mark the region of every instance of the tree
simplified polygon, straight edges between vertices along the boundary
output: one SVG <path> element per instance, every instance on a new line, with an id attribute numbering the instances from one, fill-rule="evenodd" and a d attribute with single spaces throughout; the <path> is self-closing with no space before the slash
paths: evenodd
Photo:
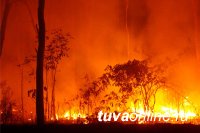
<path id="1" fill-rule="evenodd" d="M 90 83 L 90 79 L 87 73 L 84 77 L 85 82 L 84 83 L 83 87 L 79 89 L 80 93 L 80 112 L 84 113 L 85 111 L 86 109 L 87 111 L 88 116 L 90 113 L 90 109 L 92 105 L 91 96 L 92 98 L 92 92 L 93 88 L 91 82 Z"/>
<path id="2" fill-rule="evenodd" d="M 45 112 L 45 116 L 46 120 L 48 120 L 50 115 L 49 112 L 51 111 L 52 118 L 54 119 L 55 117 L 55 97 L 56 77 L 58 65 L 62 59 L 66 56 L 69 57 L 68 53 L 69 49 L 68 43 L 69 45 L 69 39 L 71 39 L 72 38 L 70 34 L 66 34 L 60 29 L 56 29 L 51 32 L 46 34 L 46 42 L 44 56 L 44 64 L 43 69 L 44 67 L 46 76 L 45 74 L 46 81 L 43 89 L 44 89 Z M 30 55 L 32 56 L 26 56 L 24 60 L 24 65 L 28 65 L 32 66 L 31 62 L 32 63 L 35 63 L 36 61 L 36 56 L 34 55 Z M 35 99 L 35 93 L 36 93 L 35 89 L 31 88 L 28 91 L 28 96 L 34 99 Z M 51 110 L 50 111 L 49 104 L 49 88 L 53 89 L 52 90 Z M 29 75 L 30 76 L 33 78 L 32 76 L 34 76 L 34 72 L 32 71 L 31 72 Z M 37 54 L 37 49 L 36 52 Z M 32 68 L 30 69 L 33 70 Z M 51 84 L 48 83 L 50 82 Z"/>
<path id="3" fill-rule="evenodd" d="M 39 125 L 43 125 L 44 123 L 44 109 L 43 92 L 43 69 L 44 59 L 45 41 L 45 25 L 44 14 L 45 0 L 39 0 L 38 3 L 38 27 L 39 25 L 38 32 L 38 46 L 37 57 L 36 74 L 36 108 L 37 124 Z"/>
<path id="4" fill-rule="evenodd" d="M 154 110 L 155 105 L 156 101 L 156 94 L 158 90 L 159 89 L 165 86 L 166 79 L 163 75 L 164 71 L 163 71 L 161 66 L 157 66 L 150 68 L 149 66 L 147 70 L 147 73 L 143 73 L 143 75 L 140 75 L 140 79 L 141 78 L 138 83 L 138 87 L 140 88 L 140 91 L 142 95 L 143 105 L 144 111 L 149 111 L 153 112 Z"/>
<path id="5" fill-rule="evenodd" d="M 93 95 L 95 98 L 99 95 L 105 94 L 104 95 L 100 101 L 100 106 L 104 106 L 103 108 L 106 110 L 114 110 L 118 111 L 120 110 L 116 110 L 119 106 L 121 111 L 127 110 L 130 109 L 128 105 L 128 101 L 133 101 L 135 110 L 136 112 L 137 104 L 140 103 L 143 105 L 144 112 L 147 111 L 154 111 L 154 107 L 156 102 L 156 94 L 159 88 L 163 87 L 165 84 L 165 79 L 161 65 L 158 65 L 150 67 L 148 65 L 148 61 L 146 60 L 141 61 L 137 60 L 132 60 L 134 61 L 129 61 L 123 64 L 117 64 L 113 66 L 107 66 L 103 75 L 94 81 L 89 83 L 87 87 L 86 87 L 82 91 L 85 97 L 84 98 L 86 101 L 92 97 Z"/>
<path id="6" fill-rule="evenodd" d="M 144 111 L 153 111 L 154 109 L 155 104 L 156 100 L 156 96 L 157 90 L 163 86 L 165 82 L 165 78 L 163 76 L 162 71 L 160 66 L 149 67 L 147 61 L 145 60 L 141 61 L 135 60 L 122 64 L 116 64 L 114 67 L 110 66 L 106 67 L 109 74 L 109 78 L 113 81 L 113 85 L 119 87 L 119 92 L 123 93 L 122 97 L 125 104 L 126 104 L 126 100 L 128 100 L 129 96 L 136 94 L 140 94 L 141 95 L 136 95 L 134 102 L 134 103 L 138 101 L 138 97 L 141 101 L 142 99 L 143 107 Z"/>
<path id="7" fill-rule="evenodd" d="M 7 23 L 8 18 L 9 14 L 10 11 L 13 4 L 17 2 L 20 2 L 25 5 L 30 16 L 34 30 L 36 31 L 36 29 L 34 23 L 33 17 L 29 6 L 26 0 L 1 0 L 0 2 L 3 6 L 2 16 L 1 20 L 0 33 L 1 33 L 0 36 L 0 56 L 2 55 L 4 42 L 5 38 Z"/>
<path id="8" fill-rule="evenodd" d="M 11 0 L 7 0 L 3 1 L 3 0 L 0 2 L 5 5 L 3 11 L 2 20 L 1 18 L 2 22 L 1 20 L 1 25 L 0 34 L 1 32 L 0 37 L 0 57 L 2 55 L 3 45 L 5 37 L 6 28 L 7 20 L 10 10 L 12 3 L 12 1 Z"/>
<path id="9" fill-rule="evenodd" d="M 81 112 L 84 112 L 85 110 L 85 108 L 87 108 L 87 112 L 89 116 L 92 112 L 94 108 L 95 114 L 99 109 L 100 107 L 96 104 L 98 104 L 98 99 L 97 99 L 99 95 L 103 92 L 110 83 L 109 82 L 108 76 L 105 74 L 102 75 L 102 76 L 95 80 L 92 80 L 90 79 L 88 74 L 87 73 L 84 77 L 85 82 L 84 83 L 79 90 L 80 92 L 80 97 L 79 95 L 80 101 L 80 108 L 79 108 Z M 101 98 L 99 103 L 99 104 L 103 105 L 100 102 L 101 102 Z"/>
<path id="10" fill-rule="evenodd" d="M 53 119 L 55 120 L 56 116 L 55 111 L 55 95 L 56 77 L 58 65 L 63 58 L 63 57 L 67 56 L 68 58 L 68 53 L 67 53 L 69 50 L 68 44 L 69 40 L 71 37 L 69 34 L 64 34 L 61 29 L 57 30 L 56 30 L 51 33 L 51 36 L 47 36 L 47 40 L 48 40 L 45 50 L 45 60 L 46 78 L 49 76 L 47 76 L 49 71 L 53 74 L 51 74 L 52 78 L 52 92 L 51 109 L 51 114 Z M 48 91 L 48 86 L 47 88 L 47 93 Z M 47 78 L 46 80 L 48 80 Z"/>

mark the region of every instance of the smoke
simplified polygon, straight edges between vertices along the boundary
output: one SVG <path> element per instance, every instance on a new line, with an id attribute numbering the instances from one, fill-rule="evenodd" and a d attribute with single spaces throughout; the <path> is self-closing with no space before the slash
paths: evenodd
<path id="1" fill-rule="evenodd" d="M 46 28 L 48 33 L 53 29 L 61 28 L 64 32 L 68 32 L 74 37 L 70 41 L 70 48 L 69 58 L 65 58 L 58 66 L 58 73 L 56 83 L 56 102 L 62 102 L 64 98 L 68 99 L 77 94 L 85 74 L 90 74 L 92 79 L 101 75 L 107 65 L 113 65 L 117 63 L 122 63 L 130 59 L 140 59 L 151 58 L 154 63 L 164 62 L 167 57 L 171 60 L 175 60 L 170 71 L 169 78 L 174 83 L 180 84 L 183 91 L 188 90 L 197 94 L 199 85 L 199 73 L 196 54 L 199 49 L 199 40 L 194 38 L 200 32 L 196 28 L 199 19 L 199 14 L 195 14 L 194 5 L 190 0 L 141 0 L 66 0 L 50 0 L 46 1 L 45 14 Z M 32 21 L 26 8 L 20 4 L 15 4 L 12 8 L 9 16 L 6 34 L 5 47 L 1 61 L 1 80 L 7 80 L 10 86 L 12 87 L 17 100 L 20 99 L 20 73 L 16 65 L 22 62 L 25 57 L 35 52 L 36 42 L 36 35 L 32 25 Z M 37 22 L 37 0 L 27 1 L 33 14 L 33 18 L 35 23 Z M 34 87 L 34 80 L 30 83 L 25 83 L 25 88 Z M 194 98 L 194 93 L 190 95 Z M 26 94 L 23 95 L 28 99 Z"/>
<path id="2" fill-rule="evenodd" d="M 147 2 L 150 12 L 147 29 L 144 34 L 145 34 L 147 39 L 144 46 L 144 53 L 151 57 L 156 62 L 169 58 L 175 62 L 169 65 L 171 65 L 170 69 L 171 73 L 169 73 L 169 80 L 174 84 L 178 85 L 177 91 L 184 93 L 183 95 L 187 95 L 193 102 L 200 103 L 194 96 L 199 91 L 198 89 L 200 85 L 199 82 L 199 78 L 200 72 L 198 68 L 198 59 L 196 55 L 196 51 L 200 44 L 197 40 L 195 42 L 195 34 L 196 28 L 198 24 L 195 25 L 195 19 L 193 14 L 197 14 L 194 9 L 195 8 L 191 1 L 185 0 L 177 0 L 175 1 L 171 0 L 157 1 L 155 0 L 154 2 L 150 1 Z"/>

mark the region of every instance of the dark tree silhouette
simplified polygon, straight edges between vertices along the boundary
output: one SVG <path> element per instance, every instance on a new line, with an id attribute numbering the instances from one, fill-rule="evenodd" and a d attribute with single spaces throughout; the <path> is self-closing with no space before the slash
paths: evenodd
<path id="1" fill-rule="evenodd" d="M 99 106 L 101 106 L 101 109 L 108 110 L 112 110 L 117 108 L 118 106 L 122 110 L 127 110 L 129 109 L 127 105 L 128 101 L 129 100 L 133 101 L 135 110 L 136 112 L 137 104 L 140 103 L 143 105 L 144 111 L 154 111 L 154 107 L 156 102 L 156 94 L 159 88 L 160 88 L 165 85 L 165 77 L 163 73 L 162 66 L 157 65 L 155 66 L 149 67 L 148 65 L 148 61 L 145 60 L 141 61 L 137 60 L 133 60 L 127 62 L 123 64 L 117 64 L 113 66 L 107 66 L 105 70 L 106 72 L 100 77 L 94 81 L 86 84 L 89 84 L 81 90 L 84 101 L 92 101 L 91 96 L 95 97 L 95 98 L 99 95 L 104 95 L 104 97 L 101 97 L 99 102 Z M 105 91 L 110 90 L 111 92 L 107 92 Z M 86 102 L 88 105 L 89 106 L 88 102 Z"/>
<path id="2" fill-rule="evenodd" d="M 66 56 L 68 57 L 68 53 L 69 49 L 68 45 L 69 39 L 72 37 L 68 34 L 65 35 L 60 29 L 58 30 L 56 30 L 51 33 L 52 36 L 48 36 L 46 37 L 47 41 L 46 42 L 47 44 L 45 50 L 45 56 L 44 61 L 45 59 L 46 78 L 48 77 L 48 72 L 52 72 L 52 89 L 51 112 L 51 116 L 55 121 L 56 116 L 55 111 L 55 93 L 56 81 L 56 77 L 58 66 L 58 65 L 62 59 Z M 48 86 L 47 88 L 47 93 L 48 91 Z M 48 80 L 47 78 L 46 81 Z M 46 85 L 47 87 L 47 84 Z M 48 98 L 47 99 L 48 101 Z"/>
<path id="3" fill-rule="evenodd" d="M 44 63 L 43 67 L 45 70 L 46 75 L 44 76 L 46 81 L 46 83 L 44 83 L 44 90 L 45 112 L 45 116 L 46 120 L 48 120 L 50 116 L 49 112 L 51 111 L 51 118 L 55 120 L 55 97 L 56 77 L 58 66 L 58 65 L 62 59 L 66 56 L 67 57 L 69 57 L 68 52 L 70 48 L 69 47 L 69 39 L 72 39 L 71 35 L 68 32 L 67 34 L 63 33 L 61 29 L 55 29 L 47 35 L 47 33 L 46 32 L 45 46 L 44 59 Z M 29 65 L 34 62 L 36 62 L 36 56 L 34 55 L 30 55 L 32 56 L 26 56 L 24 60 L 24 65 Z M 28 96 L 34 99 L 36 98 L 36 93 L 35 89 L 31 88 L 28 91 Z M 52 90 L 52 95 L 51 108 L 49 108 L 49 88 L 53 89 Z M 28 75 L 31 76 L 31 77 L 35 75 L 33 71 L 30 71 L 32 72 Z M 49 82 L 52 82 L 52 84 L 49 84 Z M 37 54 L 37 49 L 36 52 Z"/>
<path id="4" fill-rule="evenodd" d="M 163 86 L 164 86 L 165 82 L 165 77 L 163 76 L 163 72 L 161 66 L 157 66 L 151 67 L 148 66 L 148 61 L 144 60 L 144 61 L 133 60 L 123 64 L 118 64 L 113 67 L 108 65 L 107 70 L 109 74 L 109 78 L 113 81 L 113 85 L 119 87 L 119 92 L 123 93 L 122 98 L 122 103 L 126 104 L 126 100 L 132 95 L 136 94 L 140 94 L 139 96 L 137 95 L 134 100 L 134 103 L 138 101 L 139 97 L 142 102 L 144 107 L 144 111 L 153 111 L 156 101 L 156 96 L 157 90 Z"/>
<path id="5" fill-rule="evenodd" d="M 45 0 L 39 0 L 38 3 L 38 27 L 39 25 L 38 34 L 38 46 L 37 57 L 36 74 L 36 108 L 37 124 L 39 125 L 43 125 L 44 123 L 44 109 L 43 92 L 43 67 L 44 59 L 45 41 L 45 25 L 44 14 Z"/>
<path id="6" fill-rule="evenodd" d="M 2 54 L 3 47 L 5 36 L 6 28 L 7 20 L 10 10 L 11 4 L 12 6 L 12 1 L 10 0 L 3 0 L 5 1 L 2 0 L 1 3 L 5 5 L 3 11 L 1 23 L 0 36 L 0 57 Z"/>
<path id="7" fill-rule="evenodd" d="M 80 108 L 81 112 L 85 112 L 86 109 L 88 115 L 92 113 L 93 109 L 96 110 L 97 110 L 94 106 L 98 105 L 97 104 L 97 99 L 96 99 L 101 92 L 103 92 L 108 85 L 109 84 L 109 80 L 106 75 L 107 74 L 103 74 L 103 76 L 102 76 L 96 80 L 92 81 L 87 74 L 86 74 L 84 78 L 85 82 L 83 86 L 79 89 L 80 93 Z"/>
<path id="8" fill-rule="evenodd" d="M 5 38 L 7 23 L 8 18 L 9 14 L 10 11 L 13 4 L 19 2 L 25 5 L 30 16 L 30 20 L 31 19 L 34 30 L 37 31 L 37 29 L 35 27 L 34 20 L 29 6 L 26 0 L 0 0 L 0 2 L 3 6 L 2 16 L 1 20 L 0 33 L 1 33 L 0 36 L 0 56 L 2 55 L 3 51 L 4 42 Z"/>

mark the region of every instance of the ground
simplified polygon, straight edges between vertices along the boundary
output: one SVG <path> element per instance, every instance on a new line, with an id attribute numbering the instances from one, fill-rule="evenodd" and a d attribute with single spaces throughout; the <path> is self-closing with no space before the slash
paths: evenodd
<path id="1" fill-rule="evenodd" d="M 115 124 L 95 124 L 81 125 L 73 124 L 75 125 L 57 124 L 47 124 L 43 126 L 39 127 L 35 125 L 1 125 L 1 133 L 11 133 L 15 132 L 17 133 L 19 132 L 26 133 L 68 133 L 73 132 L 71 133 L 81 132 L 85 132 L 90 133 L 88 132 L 95 133 L 107 133 L 105 132 L 112 133 L 120 132 L 127 133 L 141 133 L 146 132 L 151 133 L 155 132 L 162 133 L 164 132 L 169 133 L 200 133 L 200 126 L 196 125 L 186 124 L 181 125 L 167 124 L 160 124 L 144 125 L 140 125 L 136 124 L 128 125 L 113 123 Z"/>

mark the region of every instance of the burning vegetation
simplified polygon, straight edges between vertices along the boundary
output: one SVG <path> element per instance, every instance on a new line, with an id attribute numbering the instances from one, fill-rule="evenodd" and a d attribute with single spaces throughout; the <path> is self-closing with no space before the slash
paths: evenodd
<path id="1" fill-rule="evenodd" d="M 26 31 L 29 26 L 19 27 L 28 35 L 20 36 L 17 34 L 11 35 L 14 31 L 6 28 L 7 20 L 12 8 L 18 8 L 15 4 L 21 0 L 2 0 L 2 6 L 4 10 L 1 25 L 1 43 L 0 47 L 1 69 L 0 89 L 1 93 L 0 114 L 0 123 L 6 124 L 21 123 L 38 123 L 38 120 L 43 120 L 47 123 L 85 124 L 94 123 L 109 123 L 116 122 L 128 124 L 146 124 L 163 123 L 182 124 L 187 123 L 200 125 L 200 108 L 199 101 L 197 97 L 199 92 L 199 47 L 199 9 L 197 8 L 200 3 L 196 0 L 191 2 L 184 0 L 176 2 L 168 2 L 168 0 L 150 2 L 149 0 L 140 1 L 138 0 L 122 0 L 110 1 L 106 4 L 102 1 L 97 4 L 91 1 L 87 3 L 83 0 L 71 1 L 61 0 L 61 4 L 50 2 L 49 7 L 53 5 L 59 9 L 54 17 L 48 16 L 53 13 L 48 8 L 47 12 L 47 20 L 44 16 L 44 6 L 45 0 L 39 0 L 39 4 L 33 4 L 33 7 L 29 6 L 29 2 L 25 0 L 21 1 L 28 10 L 32 25 L 34 26 L 34 34 L 30 31 Z M 34 6 L 38 7 L 38 18 L 32 14 Z M 19 47 L 15 48 L 8 44 L 14 44 L 18 38 L 20 38 L 16 43 Z M 37 39 L 37 44 L 34 43 L 36 33 Z M 62 21 L 56 17 L 61 15 Z M 62 13 L 67 11 L 67 17 Z M 35 19 L 38 19 L 38 24 L 35 24 Z M 59 8 L 65 5 L 70 7 Z M 6 30 L 10 31 L 6 36 Z M 61 26 L 54 26 L 62 24 Z"/>
<path id="2" fill-rule="evenodd" d="M 107 66 L 104 73 L 100 77 L 95 80 L 90 80 L 89 76 L 87 75 L 84 77 L 85 81 L 80 90 L 78 95 L 73 99 L 69 101 L 65 102 L 67 107 L 67 111 L 62 114 L 57 113 L 57 120 L 65 118 L 68 119 L 74 119 L 76 120 L 80 118 L 91 118 L 92 121 L 97 120 L 98 114 L 100 111 L 107 112 L 107 114 L 111 113 L 132 112 L 145 116 L 146 113 L 152 113 L 167 114 L 167 117 L 173 118 L 166 122 L 175 123 L 198 123 L 199 116 L 198 115 L 197 109 L 188 98 L 173 90 L 170 86 L 167 81 L 166 68 L 161 65 L 150 66 L 148 60 L 138 61 L 140 60 L 133 60 L 127 62 L 123 64 L 117 64 L 113 66 Z M 152 121 L 146 121 L 143 118 L 142 122 L 138 120 L 138 123 L 150 123 L 161 122 L 156 120 Z M 182 117 L 187 117 L 187 121 L 181 121 Z"/>
<path id="3" fill-rule="evenodd" d="M 110 117 L 112 113 L 120 114 L 123 113 L 134 113 L 135 115 L 126 116 L 129 118 L 135 118 L 134 123 L 164 123 L 164 122 L 177 124 L 188 123 L 199 124 L 199 116 L 198 108 L 191 102 L 189 98 L 174 90 L 172 84 L 171 86 L 167 79 L 167 65 L 162 64 L 152 65 L 150 64 L 150 60 L 136 60 L 134 59 L 122 64 L 117 64 L 113 66 L 108 65 L 105 69 L 103 74 L 98 78 L 92 80 L 87 73 L 84 77 L 84 82 L 80 87 L 78 95 L 70 100 L 65 99 L 62 106 L 55 106 L 55 85 L 56 71 L 55 67 L 51 67 L 54 73 L 52 71 L 52 79 L 49 79 L 48 73 L 51 69 L 46 69 L 46 84 L 44 89 L 45 95 L 44 99 L 45 107 L 45 118 L 47 122 L 59 121 L 62 123 L 83 123 L 85 124 L 98 122 L 98 116 L 99 112 L 106 112 L 107 116 L 101 117 L 108 121 L 112 121 Z M 24 117 L 18 115 L 22 115 L 22 109 L 16 109 L 14 102 L 10 98 L 10 88 L 6 87 L 5 81 L 1 85 L 3 97 L 1 103 L 1 119 L 3 123 L 11 122 L 18 117 L 19 123 Z M 36 93 L 35 89 L 30 89 L 28 92 L 28 96 L 34 100 Z M 24 118 L 27 119 L 24 121 L 34 122 L 34 117 L 32 112 Z M 46 56 L 46 65 L 50 61 L 47 59 L 51 59 L 53 66 L 59 62 L 53 60 L 58 58 L 48 58 L 53 56 Z M 51 51 L 55 50 L 59 53 L 59 47 L 54 47 Z M 156 118 L 158 114 L 163 115 L 163 119 L 159 118 Z M 51 89 L 52 93 L 50 99 L 48 93 Z M 136 119 L 136 115 L 140 115 L 140 119 Z M 164 117 L 168 118 L 167 121 L 163 121 Z M 46 46 L 49 48 L 51 44 Z M 49 105 L 49 98 L 51 102 Z"/>

